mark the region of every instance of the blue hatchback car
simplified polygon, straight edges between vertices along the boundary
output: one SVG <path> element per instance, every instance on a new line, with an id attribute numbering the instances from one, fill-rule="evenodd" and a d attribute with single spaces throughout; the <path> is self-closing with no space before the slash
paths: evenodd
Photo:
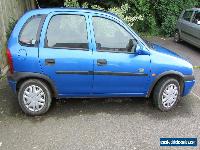
<path id="1" fill-rule="evenodd" d="M 152 96 L 155 104 L 161 111 L 168 111 L 175 107 L 180 98 L 188 94 L 193 86 L 195 82 L 192 65 L 177 54 L 157 45 L 145 41 L 141 38 L 128 26 L 119 18 L 113 14 L 95 10 L 62 8 L 57 8 L 53 9 L 46 9 L 32 10 L 21 17 L 15 27 L 8 41 L 7 53 L 8 61 L 10 68 L 7 76 L 9 84 L 14 92 L 18 94 L 18 100 L 21 107 L 24 112 L 30 115 L 40 115 L 48 111 L 51 104 L 52 98 L 103 97 L 148 97 Z"/>

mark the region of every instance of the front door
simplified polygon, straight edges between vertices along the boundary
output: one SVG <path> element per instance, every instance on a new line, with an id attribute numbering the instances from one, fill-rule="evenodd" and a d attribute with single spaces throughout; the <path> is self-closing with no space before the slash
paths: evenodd
<path id="1" fill-rule="evenodd" d="M 94 35 L 96 43 L 96 49 L 93 54 L 94 56 L 94 77 L 93 94 L 104 94 L 113 96 L 122 95 L 127 95 L 143 96 L 147 92 L 147 88 L 149 83 L 150 63 L 150 55 L 137 55 L 132 52 L 128 51 L 127 46 L 130 39 L 134 39 L 133 35 L 129 32 L 122 26 L 116 22 L 112 20 L 106 18 L 96 17 L 91 18 L 93 21 Z"/>
<path id="2" fill-rule="evenodd" d="M 39 51 L 39 56 L 42 69 L 45 74 L 51 78 L 56 86 L 58 93 L 60 97 L 65 96 L 72 96 L 76 93 L 76 96 L 80 96 L 91 93 L 93 75 L 91 72 L 93 71 L 93 66 L 92 51 L 89 50 L 90 44 L 88 41 L 90 41 L 90 36 L 88 30 L 87 16 L 82 14 L 76 14 L 64 13 L 62 14 L 56 14 L 48 16 L 44 24 Z"/>

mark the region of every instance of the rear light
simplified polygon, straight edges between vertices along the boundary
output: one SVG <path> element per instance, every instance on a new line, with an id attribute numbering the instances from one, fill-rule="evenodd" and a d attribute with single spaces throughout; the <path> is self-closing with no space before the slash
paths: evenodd
<path id="1" fill-rule="evenodd" d="M 14 72 L 13 63 L 12 56 L 9 49 L 8 48 L 6 49 L 7 61 L 9 66 L 9 70 L 12 75 Z"/>

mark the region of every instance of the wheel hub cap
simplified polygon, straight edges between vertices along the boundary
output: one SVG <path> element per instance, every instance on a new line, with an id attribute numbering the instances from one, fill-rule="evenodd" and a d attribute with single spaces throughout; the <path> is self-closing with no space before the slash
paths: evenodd
<path id="1" fill-rule="evenodd" d="M 169 108 L 172 107 L 177 100 L 178 94 L 178 89 L 176 85 L 175 84 L 171 84 L 167 86 L 164 91 L 162 97 L 162 103 L 165 108 Z"/>
<path id="2" fill-rule="evenodd" d="M 43 89 L 39 87 L 34 85 L 30 85 L 32 86 L 28 86 L 24 91 L 23 97 L 23 101 L 26 107 L 27 108 L 31 111 L 32 111 L 36 112 L 41 110 L 45 105 L 45 94 L 43 90 L 41 90 Z"/>

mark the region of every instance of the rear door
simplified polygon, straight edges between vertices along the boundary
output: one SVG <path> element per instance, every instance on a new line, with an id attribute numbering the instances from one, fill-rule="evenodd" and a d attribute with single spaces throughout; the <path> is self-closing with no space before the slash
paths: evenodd
<path id="1" fill-rule="evenodd" d="M 45 21 L 44 26 L 42 31 L 41 40 L 39 48 L 39 57 L 42 69 L 45 75 L 49 76 L 53 80 L 58 92 L 59 96 L 80 96 L 91 93 L 93 74 L 91 73 L 93 70 L 93 65 L 92 52 L 90 49 L 91 45 L 90 42 L 90 38 L 88 21 L 88 16 L 83 14 L 75 13 L 71 13 L 65 12 L 67 13 L 62 13 L 50 14 Z"/>

